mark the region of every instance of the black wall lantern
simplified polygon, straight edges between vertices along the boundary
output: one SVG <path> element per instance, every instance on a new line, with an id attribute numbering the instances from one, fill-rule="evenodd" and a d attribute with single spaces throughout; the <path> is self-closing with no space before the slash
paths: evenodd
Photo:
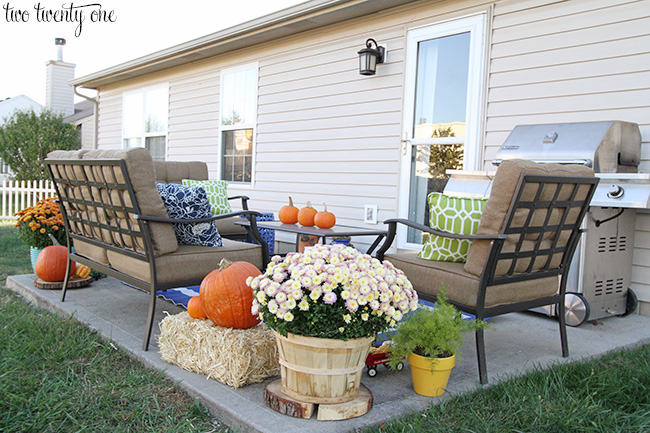
<path id="1" fill-rule="evenodd" d="M 385 54 L 385 47 L 379 46 L 374 39 L 370 38 L 366 42 L 366 47 L 358 52 L 359 56 L 359 71 L 361 75 L 375 75 L 376 69 L 376 65 L 384 62 Z M 374 48 L 371 47 L 374 43 Z"/>

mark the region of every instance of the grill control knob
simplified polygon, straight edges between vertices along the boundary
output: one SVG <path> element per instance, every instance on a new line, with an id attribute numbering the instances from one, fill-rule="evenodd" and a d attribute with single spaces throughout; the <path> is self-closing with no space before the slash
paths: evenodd
<path id="1" fill-rule="evenodd" d="M 610 199 L 617 199 L 621 198 L 624 194 L 624 190 L 621 186 L 616 184 L 612 184 L 609 188 L 607 195 Z"/>

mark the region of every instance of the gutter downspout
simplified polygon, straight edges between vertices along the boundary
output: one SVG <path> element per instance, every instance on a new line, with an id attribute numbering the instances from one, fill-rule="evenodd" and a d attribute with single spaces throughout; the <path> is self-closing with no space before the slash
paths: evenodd
<path id="1" fill-rule="evenodd" d="M 76 88 L 80 85 L 74 85 L 73 90 L 74 94 L 92 102 L 94 107 L 94 122 L 93 141 L 93 145 L 92 147 L 95 151 L 98 147 L 98 102 L 96 98 L 92 98 L 84 95 L 78 92 Z"/>

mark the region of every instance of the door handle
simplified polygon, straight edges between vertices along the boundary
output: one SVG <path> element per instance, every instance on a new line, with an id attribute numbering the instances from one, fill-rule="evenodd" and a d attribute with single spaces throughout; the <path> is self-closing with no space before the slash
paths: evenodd
<path id="1" fill-rule="evenodd" d="M 402 147 L 402 154 L 405 155 L 407 154 L 407 145 L 411 143 L 411 141 L 408 137 L 408 132 L 405 131 L 403 134 L 403 138 L 401 139 Z"/>

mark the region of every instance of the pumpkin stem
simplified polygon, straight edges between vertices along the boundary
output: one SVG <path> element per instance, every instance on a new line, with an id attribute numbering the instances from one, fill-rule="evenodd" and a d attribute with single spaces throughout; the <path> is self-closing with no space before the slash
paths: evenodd
<path id="1" fill-rule="evenodd" d="M 289 196 L 289 206 L 292 207 L 294 206 L 293 203 L 291 196 Z"/>
<path id="2" fill-rule="evenodd" d="M 311 202 L 309 200 L 306 205 L 307 208 L 312 208 Z"/>
<path id="3" fill-rule="evenodd" d="M 325 203 L 323 203 L 324 208 L 324 212 L 327 212 L 327 208 Z"/>
<path id="4" fill-rule="evenodd" d="M 229 265 L 230 266 L 233 262 L 226 259 L 227 258 L 222 258 L 222 259 L 219 264 L 219 269 L 222 270 L 226 269 Z"/>
<path id="5" fill-rule="evenodd" d="M 48 233 L 49 238 L 50 238 L 53 243 L 53 245 L 55 245 L 59 246 L 60 244 L 56 239 L 51 233 Z"/>

